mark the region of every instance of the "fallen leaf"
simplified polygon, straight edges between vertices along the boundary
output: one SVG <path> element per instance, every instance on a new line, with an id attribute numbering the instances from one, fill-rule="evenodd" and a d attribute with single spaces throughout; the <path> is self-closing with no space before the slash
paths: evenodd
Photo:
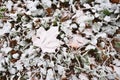
<path id="1" fill-rule="evenodd" d="M 110 2 L 115 3 L 120 3 L 120 0 L 110 0 Z"/>

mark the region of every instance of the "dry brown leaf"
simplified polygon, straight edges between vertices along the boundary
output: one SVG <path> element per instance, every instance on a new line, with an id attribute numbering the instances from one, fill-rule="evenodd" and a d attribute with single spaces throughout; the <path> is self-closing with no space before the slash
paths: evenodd
<path id="1" fill-rule="evenodd" d="M 69 19 L 69 16 L 64 16 L 66 17 L 62 17 L 60 21 L 63 22 Z"/>
<path id="2" fill-rule="evenodd" d="M 17 53 L 17 51 L 13 50 L 11 50 L 10 53 L 11 55 Z"/>
<path id="3" fill-rule="evenodd" d="M 14 63 L 19 59 L 12 59 L 10 60 L 13 64 Z"/>
<path id="4" fill-rule="evenodd" d="M 120 0 L 110 0 L 110 2 L 115 3 L 120 3 Z"/>
<path id="5" fill-rule="evenodd" d="M 48 8 L 46 9 L 48 16 L 51 16 L 53 11 L 53 9 L 52 8 Z"/>
<path id="6" fill-rule="evenodd" d="M 119 42 L 120 42 L 120 39 L 116 38 L 115 37 L 112 41 L 112 44 L 116 51 L 120 53 L 120 47 L 116 47 L 116 43 Z"/>
<path id="7" fill-rule="evenodd" d="M 15 40 L 11 40 L 10 43 L 10 47 L 15 47 L 17 45 L 17 41 Z"/>

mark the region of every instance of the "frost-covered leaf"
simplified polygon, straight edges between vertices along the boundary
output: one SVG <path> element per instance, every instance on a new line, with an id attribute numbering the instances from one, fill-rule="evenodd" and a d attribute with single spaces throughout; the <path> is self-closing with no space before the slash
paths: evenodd
<path id="1" fill-rule="evenodd" d="M 46 77 L 47 75 L 46 80 L 54 80 L 54 73 L 52 69 L 49 69 L 47 72 L 47 73 Z"/>
<path id="2" fill-rule="evenodd" d="M 105 16 L 104 20 L 107 22 L 110 22 L 111 20 L 110 16 Z"/>
<path id="3" fill-rule="evenodd" d="M 37 35 L 33 37 L 32 36 L 33 45 L 41 48 L 43 52 L 55 52 L 55 49 L 59 47 L 60 45 L 60 41 L 57 39 L 56 38 L 58 34 L 58 28 L 56 27 L 52 27 L 47 31 L 43 30 L 45 29 L 41 27 L 37 32 Z"/>
<path id="4" fill-rule="evenodd" d="M 74 48 L 82 47 L 90 41 L 88 40 L 83 37 L 79 35 L 74 35 L 71 37 L 73 37 L 70 41 L 68 45 Z"/>
<path id="5" fill-rule="evenodd" d="M 79 78 L 82 80 L 89 80 L 86 74 L 82 73 L 79 75 Z"/>
<path id="6" fill-rule="evenodd" d="M 93 49 L 93 51 L 96 47 L 92 45 L 89 45 L 84 49 L 87 50 Z"/>

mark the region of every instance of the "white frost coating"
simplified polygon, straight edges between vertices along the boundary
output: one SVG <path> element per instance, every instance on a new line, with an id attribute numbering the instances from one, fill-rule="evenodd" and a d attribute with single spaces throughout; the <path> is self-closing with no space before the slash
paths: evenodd
<path id="1" fill-rule="evenodd" d="M 26 4 L 27 4 L 27 8 L 30 10 L 26 13 L 33 16 L 42 15 L 44 13 L 43 9 L 37 9 L 36 7 L 39 3 L 39 1 L 33 1 L 35 2 L 31 1 L 27 1 Z"/>
<path id="2" fill-rule="evenodd" d="M 40 72 L 45 75 L 47 74 L 45 73 L 47 73 L 45 68 L 40 68 Z"/>
<path id="3" fill-rule="evenodd" d="M 5 2 L 6 8 L 9 10 L 7 11 L 11 11 L 13 3 L 11 0 L 7 0 L 9 1 Z"/>
<path id="4" fill-rule="evenodd" d="M 114 12 L 115 14 L 118 13 L 118 15 L 120 11 L 119 8 L 118 6 Z"/>
<path id="5" fill-rule="evenodd" d="M 11 24 L 8 22 L 4 24 L 2 29 L 0 29 L 0 35 L 4 35 L 4 33 L 9 33 L 11 28 Z"/>
<path id="6" fill-rule="evenodd" d="M 0 22 L 0 27 L 3 27 L 3 23 L 1 19 Z"/>
<path id="7" fill-rule="evenodd" d="M 100 43 L 100 44 L 103 49 L 105 47 L 105 43 L 103 42 Z"/>
<path id="8" fill-rule="evenodd" d="M 16 59 L 20 56 L 18 55 L 20 54 L 16 53 L 11 56 Z"/>
<path id="9" fill-rule="evenodd" d="M 42 4 L 48 7 L 51 7 L 52 2 L 50 1 L 52 0 L 41 0 Z"/>
<path id="10" fill-rule="evenodd" d="M 10 16 L 13 20 L 17 21 L 18 15 L 17 17 L 17 13 L 13 13 L 9 14 L 6 15 Z"/>
<path id="11" fill-rule="evenodd" d="M 92 64 L 96 65 L 95 58 L 92 57 L 90 58 L 89 59 L 90 64 Z"/>
<path id="12" fill-rule="evenodd" d="M 6 54 L 13 49 L 9 47 L 3 47 L 5 48 L 1 48 L 1 51 L 5 52 L 5 54 Z"/>
<path id="13" fill-rule="evenodd" d="M 87 8 L 91 8 L 91 6 L 90 5 L 85 3 L 85 4 L 82 5 Z"/>
<path id="14" fill-rule="evenodd" d="M 16 66 L 17 70 L 22 71 L 23 69 L 23 67 L 20 61 L 17 61 L 15 64 L 15 68 Z"/>
<path id="15" fill-rule="evenodd" d="M 93 77 L 92 80 L 99 80 L 95 77 Z"/>
<path id="16" fill-rule="evenodd" d="M 116 59 L 112 62 L 117 66 L 120 66 L 120 60 Z"/>
<path id="17" fill-rule="evenodd" d="M 33 35 L 34 33 L 35 35 L 35 31 L 29 31 L 27 36 L 26 37 L 30 39 Z"/>
<path id="18" fill-rule="evenodd" d="M 0 64 L 2 64 L 4 63 L 4 58 L 1 52 L 0 55 Z M 0 66 L 0 71 L 6 71 L 6 69 L 1 65 Z"/>
<path id="19" fill-rule="evenodd" d="M 85 36 L 88 37 L 93 36 L 92 29 L 86 29 L 82 32 L 87 35 Z"/>
<path id="20" fill-rule="evenodd" d="M 66 34 L 67 35 L 72 35 L 72 33 L 70 27 L 70 23 L 73 21 L 69 20 L 64 22 L 60 25 L 63 26 L 61 28 Z"/>
<path id="21" fill-rule="evenodd" d="M 87 22 L 88 21 L 92 21 L 94 18 L 94 16 L 86 15 L 82 15 L 78 17 L 77 16 L 76 22 L 79 23 Z"/>
<path id="22" fill-rule="evenodd" d="M 85 49 L 85 50 L 89 50 L 93 49 L 93 51 L 96 47 L 92 45 L 88 45 Z"/>
<path id="23" fill-rule="evenodd" d="M 50 67 L 54 67 L 54 62 L 52 60 L 49 64 Z"/>
<path id="24" fill-rule="evenodd" d="M 41 48 L 43 52 L 55 52 L 55 49 L 59 47 L 60 45 L 60 41 L 57 39 L 56 38 L 58 34 L 58 27 L 52 27 L 47 31 L 43 28 L 42 27 L 38 29 L 37 34 L 37 35 L 32 37 L 33 45 Z"/>
<path id="25" fill-rule="evenodd" d="M 62 2 L 67 2 L 72 0 L 59 0 Z"/>
<path id="26" fill-rule="evenodd" d="M 15 74 L 16 73 L 16 69 L 14 68 L 10 68 L 9 71 L 11 74 Z"/>
<path id="27" fill-rule="evenodd" d="M 85 28 L 85 23 L 84 22 L 80 23 L 79 31 L 80 29 L 81 33 Z"/>
<path id="28" fill-rule="evenodd" d="M 107 0 L 95 0 L 95 2 L 100 3 L 109 3 L 111 1 Z"/>
<path id="29" fill-rule="evenodd" d="M 89 80 L 87 77 L 87 75 L 83 73 L 82 72 L 79 76 L 80 80 Z"/>
<path id="30" fill-rule="evenodd" d="M 71 75 L 71 79 L 69 80 L 80 80 L 75 76 L 77 75 Z"/>
<path id="31" fill-rule="evenodd" d="M 71 26 L 69 27 L 73 28 L 77 28 L 77 25 L 75 24 L 71 24 Z"/>
<path id="32" fill-rule="evenodd" d="M 46 80 L 54 80 L 54 73 L 52 69 L 50 69 L 47 71 L 47 75 Z"/>
<path id="33" fill-rule="evenodd" d="M 103 38 L 107 38 L 107 34 L 105 33 L 98 33 L 96 36 L 96 38 L 100 38 L 99 37 Z"/>
<path id="34" fill-rule="evenodd" d="M 32 73 L 31 71 L 28 71 L 27 74 L 29 78 L 31 77 Z"/>
<path id="35" fill-rule="evenodd" d="M 96 45 L 97 43 L 97 38 L 96 37 L 92 37 L 92 40 L 89 42 L 93 45 Z"/>
<path id="36" fill-rule="evenodd" d="M 100 16 L 100 14 L 96 13 L 95 12 L 95 16 L 96 18 Z"/>
<path id="37" fill-rule="evenodd" d="M 98 22 L 96 23 L 94 23 L 92 27 L 92 30 L 95 32 L 99 32 L 102 25 L 102 23 Z"/>
<path id="38" fill-rule="evenodd" d="M 58 72 L 61 76 L 64 72 L 64 67 L 60 66 L 62 65 L 57 65 Z"/>
<path id="39" fill-rule="evenodd" d="M 0 71 L 6 71 L 6 70 L 1 64 L 0 67 Z"/>
<path id="40" fill-rule="evenodd" d="M 104 20 L 107 22 L 110 22 L 111 20 L 110 16 L 105 16 Z"/>
<path id="41" fill-rule="evenodd" d="M 114 70 L 117 74 L 120 78 L 120 67 L 114 66 Z"/>

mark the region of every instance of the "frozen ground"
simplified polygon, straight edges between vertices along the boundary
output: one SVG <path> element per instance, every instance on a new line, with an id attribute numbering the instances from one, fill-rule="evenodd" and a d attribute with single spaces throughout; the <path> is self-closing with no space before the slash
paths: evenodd
<path id="1" fill-rule="evenodd" d="M 0 0 L 0 80 L 120 80 L 120 4 L 120 0 L 62 0 Z"/>

